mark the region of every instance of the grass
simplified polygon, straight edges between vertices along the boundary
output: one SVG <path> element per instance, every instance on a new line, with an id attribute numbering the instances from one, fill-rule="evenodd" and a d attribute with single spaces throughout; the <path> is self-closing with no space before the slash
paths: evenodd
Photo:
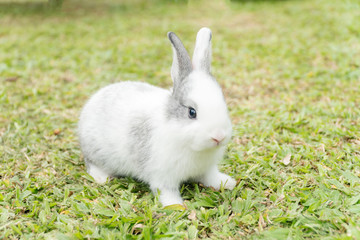
<path id="1" fill-rule="evenodd" d="M 37 7 L 19 4 L 0 4 L 0 184 L 0 239 L 121 239 L 144 238 L 194 239 L 199 238 L 226 239 L 360 239 L 360 44 L 360 5 L 357 0 L 275 1 L 240 0 L 235 2 L 128 1 L 82 2 L 65 1 L 61 10 L 48 12 L 42 4 Z M 166 36 L 167 30 L 176 32 L 189 50 L 193 50 L 196 32 L 203 26 L 209 26 L 213 32 L 213 72 L 224 89 L 234 127 L 233 138 L 220 168 L 237 179 L 240 184 L 232 191 L 222 190 L 217 192 L 191 183 L 182 186 L 182 194 L 188 209 L 184 211 L 163 209 L 146 185 L 127 178 L 115 179 L 102 186 L 95 183 L 86 173 L 75 131 L 79 112 L 88 97 L 101 87 L 121 80 L 140 80 L 164 87 L 171 87 L 170 68 L 172 59 L 171 48 Z"/>

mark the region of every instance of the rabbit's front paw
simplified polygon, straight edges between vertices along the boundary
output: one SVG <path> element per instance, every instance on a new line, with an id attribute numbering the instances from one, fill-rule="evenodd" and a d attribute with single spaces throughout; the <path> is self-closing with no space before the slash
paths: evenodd
<path id="1" fill-rule="evenodd" d="M 207 174 L 201 179 L 200 180 L 201 183 L 208 187 L 212 187 L 218 190 L 219 190 L 223 185 L 225 189 L 233 190 L 236 185 L 236 180 L 229 176 L 225 174 L 220 172 L 216 169 L 216 170 L 211 171 Z"/>
<path id="2" fill-rule="evenodd" d="M 107 180 L 109 176 L 107 173 L 106 173 L 101 169 L 94 165 L 89 163 L 87 167 L 88 168 L 87 171 L 94 179 L 97 183 L 102 184 L 104 184 Z"/>
<path id="3" fill-rule="evenodd" d="M 160 190 L 159 200 L 163 206 L 163 207 L 177 204 L 183 205 L 183 200 L 181 197 L 179 190 L 174 188 L 168 189 L 170 188 L 158 188 L 155 190 Z"/>
<path id="4" fill-rule="evenodd" d="M 236 180 L 229 176 L 224 174 L 224 178 L 221 180 L 221 184 L 223 185 L 225 189 L 233 190 L 236 185 Z"/>

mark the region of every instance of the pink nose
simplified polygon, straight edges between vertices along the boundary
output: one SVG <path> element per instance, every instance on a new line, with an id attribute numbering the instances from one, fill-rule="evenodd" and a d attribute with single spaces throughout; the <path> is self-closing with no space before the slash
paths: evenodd
<path id="1" fill-rule="evenodd" d="M 224 137 L 220 136 L 222 137 L 212 137 L 212 140 L 217 144 L 215 145 L 219 145 L 224 139 Z"/>

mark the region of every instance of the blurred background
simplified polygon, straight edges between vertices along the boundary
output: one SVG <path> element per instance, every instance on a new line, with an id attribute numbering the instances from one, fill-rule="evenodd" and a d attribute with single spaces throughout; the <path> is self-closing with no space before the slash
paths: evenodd
<path id="1" fill-rule="evenodd" d="M 124 80 L 140 80 L 163 86 L 171 86 L 171 80 L 169 74 L 172 56 L 171 49 L 166 33 L 171 30 L 178 34 L 191 55 L 193 50 L 196 33 L 203 25 L 213 30 L 213 73 L 224 87 L 235 121 L 239 116 L 236 112 L 244 112 L 247 107 L 254 111 L 254 104 L 258 104 L 262 108 L 268 106 L 269 101 L 283 102 L 287 105 L 309 105 L 304 99 L 323 104 L 327 97 L 323 92 L 330 92 L 333 97 L 344 99 L 347 103 L 356 101 L 349 92 L 357 91 L 355 86 L 358 86 L 360 50 L 359 43 L 359 1 L 328 1 L 324 0 L 310 1 L 283 0 L 185 1 L 156 0 L 150 1 L 141 0 L 74 1 L 70 0 L 30 1 L 8 1 L 0 0 L 0 76 L 5 86 L 13 91 L 10 102 L 14 103 L 16 98 L 28 96 L 29 109 L 41 103 L 45 109 L 49 102 L 36 102 L 30 103 L 34 94 L 45 94 L 55 101 L 54 104 L 65 111 L 72 109 L 72 120 L 85 99 L 96 89 L 109 83 Z M 10 116 L 5 116 L 2 121 L 7 122 Z M 16 112 L 19 108 L 6 106 L 12 108 Z"/>

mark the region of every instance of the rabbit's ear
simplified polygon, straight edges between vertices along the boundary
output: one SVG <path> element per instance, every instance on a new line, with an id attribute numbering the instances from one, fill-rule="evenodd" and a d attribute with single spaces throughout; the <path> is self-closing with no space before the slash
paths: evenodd
<path id="1" fill-rule="evenodd" d="M 211 61 L 211 42 L 212 34 L 210 29 L 203 27 L 205 28 L 201 28 L 197 34 L 196 42 L 193 57 L 193 64 L 194 70 L 199 70 L 203 71 L 207 73 L 210 73 Z"/>
<path id="2" fill-rule="evenodd" d="M 178 87 L 182 80 L 188 76 L 192 70 L 192 66 L 191 61 L 189 55 L 181 41 L 176 35 L 176 34 L 172 32 L 168 32 L 168 37 L 172 45 L 173 53 L 173 63 L 171 69 L 171 76 L 173 80 L 174 84 L 174 90 Z"/>

